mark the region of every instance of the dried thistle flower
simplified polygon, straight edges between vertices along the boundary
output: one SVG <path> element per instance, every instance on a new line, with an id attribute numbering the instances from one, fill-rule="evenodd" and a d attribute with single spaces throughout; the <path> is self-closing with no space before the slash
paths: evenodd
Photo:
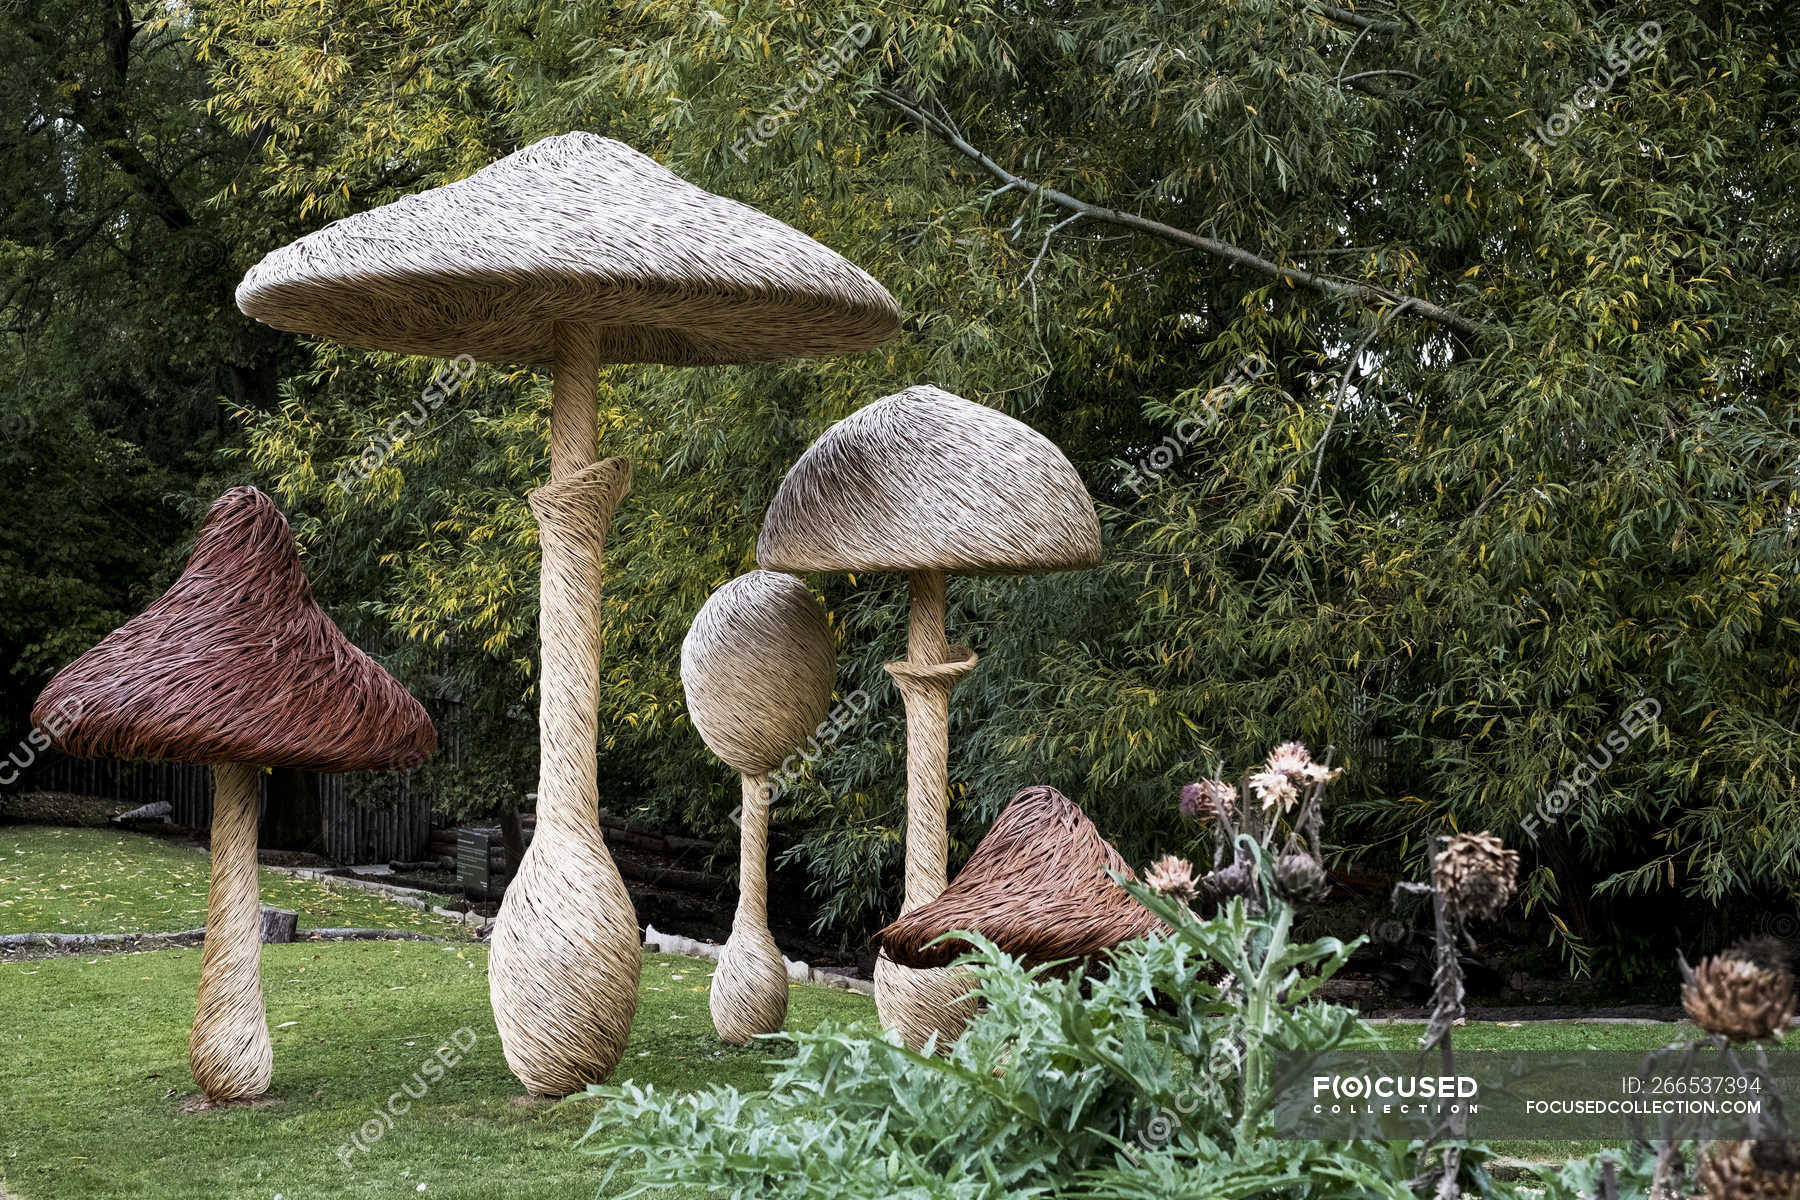
<path id="1" fill-rule="evenodd" d="M 1692 971 L 1682 990 L 1683 1007 L 1691 1019 L 1705 1031 L 1737 1043 L 1779 1036 L 1796 1013 L 1795 979 L 1786 968 L 1767 966 L 1729 951 L 1705 959 Z"/>
<path id="2" fill-rule="evenodd" d="M 1301 780 L 1307 784 L 1324 783 L 1329 783 L 1333 781 L 1343 773 L 1343 767 L 1329 768 L 1319 763 L 1308 763 L 1301 770 Z"/>
<path id="3" fill-rule="evenodd" d="M 1171 855 L 1165 855 L 1147 868 L 1144 877 L 1145 884 L 1158 893 L 1184 900 L 1192 900 L 1198 893 L 1192 866 L 1187 860 Z"/>
<path id="4" fill-rule="evenodd" d="M 1330 884 L 1322 865 L 1308 854 L 1292 853 L 1278 859 L 1274 868 L 1275 883 L 1282 895 L 1295 902 L 1317 902 L 1324 899 L 1330 892 Z"/>
<path id="5" fill-rule="evenodd" d="M 1731 1141 L 1711 1143 L 1702 1156 L 1699 1169 L 1699 1182 L 1708 1200 L 1800 1200 L 1800 1149 L 1788 1142 Z"/>
<path id="6" fill-rule="evenodd" d="M 1261 802 L 1265 812 L 1278 809 L 1282 811 L 1290 810 L 1298 802 L 1299 796 L 1290 777 L 1281 771 L 1266 770 L 1249 776 L 1249 784 Z"/>
<path id="7" fill-rule="evenodd" d="M 1269 755 L 1267 761 L 1268 771 L 1295 777 L 1299 777 L 1312 762 L 1309 752 L 1305 745 L 1297 741 L 1290 741 L 1279 745 Z"/>
<path id="8" fill-rule="evenodd" d="M 1434 861 L 1433 885 L 1453 912 L 1462 917 L 1491 918 L 1500 911 L 1516 891 L 1520 856 L 1489 832 L 1455 835 Z"/>
<path id="9" fill-rule="evenodd" d="M 1202 821 L 1209 821 L 1222 817 L 1229 821 L 1233 818 L 1238 795 L 1236 787 L 1217 779 L 1209 779 L 1188 784 L 1182 789 L 1180 809 L 1183 816 Z"/>

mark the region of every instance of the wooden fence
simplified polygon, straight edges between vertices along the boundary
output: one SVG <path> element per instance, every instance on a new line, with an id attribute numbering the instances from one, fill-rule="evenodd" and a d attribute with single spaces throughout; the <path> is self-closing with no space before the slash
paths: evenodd
<path id="1" fill-rule="evenodd" d="M 411 787 L 411 772 L 397 774 L 308 776 L 309 785 L 316 790 L 321 814 L 320 833 L 324 854 L 334 862 L 360 864 L 418 860 L 428 857 L 433 796 Z M 76 759 L 52 754 L 44 756 L 21 784 L 32 789 L 99 797 L 137 805 L 168 801 L 172 822 L 202 830 L 211 827 L 212 775 L 210 767 L 175 763 L 141 763 Z M 272 776 L 262 776 L 262 808 L 266 815 Z"/>

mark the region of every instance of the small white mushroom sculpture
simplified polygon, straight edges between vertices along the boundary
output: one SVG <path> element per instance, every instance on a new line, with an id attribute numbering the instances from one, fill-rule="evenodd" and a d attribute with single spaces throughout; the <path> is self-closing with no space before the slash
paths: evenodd
<path id="1" fill-rule="evenodd" d="M 1091 498 L 1073 465 L 1049 439 L 1005 414 L 930 386 L 914 386 L 859 410 L 827 430 L 790 469 L 768 510 L 758 544 L 758 562 L 766 569 L 796 572 L 896 572 L 908 575 L 911 603 L 907 660 L 886 665 L 902 693 L 908 721 L 906 870 L 903 914 L 933 900 L 948 884 L 947 782 L 948 704 L 951 688 L 976 665 L 973 650 L 948 644 L 945 628 L 945 574 L 1023 574 L 1093 566 L 1100 558 L 1099 525 Z M 876 999 L 883 1024 L 919 1050 L 935 1035 L 941 1050 L 954 1041 L 974 1010 L 968 973 L 949 969 L 908 970 L 882 956 L 875 967 Z"/>
<path id="2" fill-rule="evenodd" d="M 741 773 L 742 800 L 739 898 L 731 933 L 721 953 L 711 986 L 710 1007 L 716 1030 L 724 1041 L 739 1045 L 783 1027 L 788 1003 L 788 976 L 767 920 L 767 835 L 773 790 L 770 775 L 824 720 L 830 707 L 835 667 L 835 648 L 824 609 L 801 581 L 790 575 L 759 570 L 732 579 L 711 595 L 693 621 L 682 647 L 681 672 L 690 717 L 711 751 Z"/>
<path id="3" fill-rule="evenodd" d="M 462 180 L 345 218 L 271 253 L 248 273 L 236 295 L 243 312 L 277 328 L 398 353 L 553 366 L 548 483 L 528 496 L 541 540 L 540 766 L 537 834 L 507 892 L 494 929 L 489 967 L 492 1006 L 508 1065 L 531 1093 L 563 1097 L 607 1078 L 623 1053 L 637 1006 L 641 939 L 633 904 L 598 827 L 597 755 L 603 552 L 612 514 L 631 484 L 630 461 L 598 456 L 597 371 L 609 363 L 717 365 L 850 352 L 878 344 L 900 332 L 897 305 L 876 281 L 812 238 L 750 207 L 704 191 L 619 141 L 572 132 L 535 142 Z"/>

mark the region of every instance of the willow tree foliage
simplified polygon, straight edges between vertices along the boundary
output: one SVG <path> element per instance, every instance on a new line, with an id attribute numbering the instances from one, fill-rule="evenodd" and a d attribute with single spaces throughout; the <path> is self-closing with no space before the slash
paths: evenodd
<path id="1" fill-rule="evenodd" d="M 675 668 L 680 634 L 710 588 L 751 565 L 757 519 L 785 468 L 826 425 L 879 395 L 925 381 L 1006 409 L 1065 446 L 1102 506 L 1109 562 L 1095 573 L 952 584 L 951 633 L 984 656 L 958 697 L 952 768 L 965 847 L 1019 785 L 1056 784 L 1131 849 L 1163 837 L 1179 783 L 1279 740 L 1335 745 L 1352 766 L 1345 856 L 1403 857 L 1441 828 L 1493 828 L 1526 848 L 1533 895 L 1577 945 L 1624 895 L 1788 903 L 1800 883 L 1796 549 L 1800 432 L 1795 372 L 1800 18 L 1786 4 L 1254 0 L 1044 5 L 549 0 L 196 0 L 169 18 L 210 73 L 205 114 L 252 148 L 215 203 L 265 215 L 269 247 L 297 229 L 451 179 L 538 137 L 579 127 L 627 140 L 703 186 L 758 206 L 817 236 L 886 282 L 909 314 L 903 339 L 860 357 L 732 369 L 624 371 L 603 382 L 602 441 L 638 469 L 609 546 L 605 723 L 615 802 L 695 824 L 719 819 L 731 803 L 684 718 Z M 544 377 L 487 368 L 427 426 L 404 420 L 434 366 L 315 346 L 274 413 L 249 413 L 248 470 L 277 484 L 344 599 L 381 623 L 417 669 L 516 713 L 533 686 L 535 537 L 522 494 L 545 475 Z M 899 867 L 902 719 L 880 663 L 898 656 L 896 580 L 820 580 L 843 641 L 842 690 L 867 689 L 874 708 L 822 755 L 776 814 L 833 921 L 855 922 L 888 905 Z M 340 488 L 338 472 L 401 418 L 394 449 L 368 479 Z M 1621 714 L 1648 700 L 1658 719 L 1618 748 Z M 528 759 L 529 723 L 507 717 L 501 743 Z"/>

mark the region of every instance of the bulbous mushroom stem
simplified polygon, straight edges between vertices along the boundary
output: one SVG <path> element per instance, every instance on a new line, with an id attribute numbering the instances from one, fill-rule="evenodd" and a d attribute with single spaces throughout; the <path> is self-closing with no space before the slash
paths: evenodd
<path id="1" fill-rule="evenodd" d="M 947 781 L 949 695 L 957 682 L 974 668 L 978 657 L 967 647 L 948 645 L 945 630 L 945 579 L 943 571 L 916 571 L 909 576 L 910 612 L 907 661 L 886 664 L 901 693 L 907 714 L 907 822 L 904 914 L 935 899 L 948 885 Z M 898 1031 L 910 1047 L 918 1051 L 935 1032 L 942 1050 L 952 1044 L 975 1010 L 970 972 L 952 968 L 916 970 L 898 966 L 882 956 L 876 963 L 875 987 L 878 1010 L 884 1027 Z"/>
<path id="2" fill-rule="evenodd" d="M 742 794 L 739 898 L 730 936 L 721 952 L 710 990 L 709 1004 L 715 1027 L 721 1038 L 728 1043 L 743 1045 L 756 1035 L 778 1032 L 785 1022 L 789 996 L 786 967 L 767 921 L 767 835 L 771 797 L 769 777 L 745 773 L 741 778 Z"/>
<path id="3" fill-rule="evenodd" d="M 508 1065 L 531 1093 L 566 1096 L 605 1079 L 623 1054 L 637 1005 L 642 944 L 633 904 L 598 828 L 597 758 L 600 639 L 599 603 L 605 538 L 613 512 L 630 487 L 630 463 L 623 458 L 597 459 L 595 396 L 599 354 L 594 333 L 582 327 L 558 325 L 551 422 L 551 482 L 528 497 L 540 528 L 542 556 L 541 598 L 540 761 L 537 833 L 509 887 L 494 929 L 490 959 L 490 998 Z"/>
<path id="4" fill-rule="evenodd" d="M 196 1015 L 190 1036 L 189 1055 L 193 1076 L 207 1098 L 214 1103 L 257 1097 L 268 1091 L 272 1076 L 272 1051 L 260 978 L 261 923 L 258 885 L 259 767 L 240 764 L 215 764 L 209 900 Z"/>

